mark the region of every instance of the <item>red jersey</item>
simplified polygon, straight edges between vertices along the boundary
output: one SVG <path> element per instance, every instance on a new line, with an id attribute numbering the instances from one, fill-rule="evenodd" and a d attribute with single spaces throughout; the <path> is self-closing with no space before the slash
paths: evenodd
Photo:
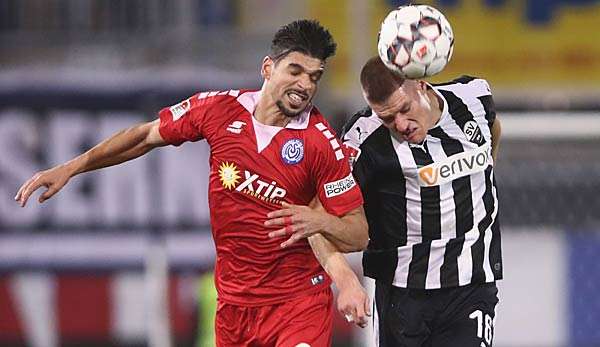
<path id="1" fill-rule="evenodd" d="M 217 256 L 215 270 L 216 283 L 219 299 L 231 304 L 252 305 L 266 305 L 317 292 L 330 284 L 329 278 L 318 262 L 308 242 L 304 240 L 284 249 L 279 246 L 286 238 L 269 238 L 268 233 L 281 227 L 264 227 L 268 212 L 280 209 L 283 201 L 293 204 L 307 205 L 316 194 L 327 212 L 340 216 L 360 206 L 363 201 L 360 191 L 353 178 L 340 144 L 324 118 L 315 107 L 310 107 L 301 114 L 291 120 L 285 128 L 260 124 L 252 115 L 261 95 L 261 91 L 230 91 L 200 93 L 176 105 L 160 111 L 160 134 L 165 141 L 176 146 L 186 141 L 208 140 L 211 150 L 210 159 L 209 202 L 212 230 Z"/>

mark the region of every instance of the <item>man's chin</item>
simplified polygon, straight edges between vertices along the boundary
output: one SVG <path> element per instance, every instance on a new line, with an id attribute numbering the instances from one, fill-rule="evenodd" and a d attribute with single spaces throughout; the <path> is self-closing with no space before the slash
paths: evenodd
<path id="1" fill-rule="evenodd" d="M 279 102 L 278 100 L 277 105 L 279 109 L 286 117 L 290 117 L 291 118 L 296 117 L 302 113 L 306 107 L 307 106 L 301 107 L 303 108 L 292 109 L 283 105 L 283 104 L 280 100 Z"/>

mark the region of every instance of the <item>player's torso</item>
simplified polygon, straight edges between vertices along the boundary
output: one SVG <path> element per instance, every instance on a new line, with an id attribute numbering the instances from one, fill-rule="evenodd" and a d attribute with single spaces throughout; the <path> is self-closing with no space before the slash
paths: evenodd
<path id="1" fill-rule="evenodd" d="M 279 246 L 286 238 L 269 238 L 268 233 L 281 227 L 264 227 L 268 213 L 282 208 L 281 202 L 303 205 L 307 205 L 316 194 L 316 184 L 312 168 L 318 150 L 311 142 L 311 137 L 318 133 L 313 124 L 315 120 L 308 114 L 304 125 L 293 128 L 278 128 L 262 125 L 255 120 L 250 112 L 237 101 L 230 100 L 214 108 L 212 114 L 219 117 L 208 140 L 211 150 L 210 161 L 209 202 L 213 235 L 217 251 L 217 285 L 220 292 L 220 297 L 231 302 L 238 302 L 242 296 L 245 303 L 262 303 L 296 295 L 328 285 L 329 281 L 316 259 L 307 241 L 303 240 L 285 249 Z"/>
<path id="2" fill-rule="evenodd" d="M 273 135 L 261 133 L 260 126 L 244 108 L 233 107 L 224 119 L 223 125 L 218 128 L 215 135 L 210 141 L 211 152 L 210 159 L 210 182 L 209 197 L 212 205 L 219 208 L 213 212 L 221 214 L 219 223 L 226 222 L 235 227 L 238 222 L 247 227 L 249 215 L 257 216 L 263 222 L 267 212 L 281 208 L 281 202 L 307 205 L 315 194 L 315 183 L 310 171 L 311 151 L 306 130 L 283 128 Z"/>
<path id="3" fill-rule="evenodd" d="M 424 239 L 451 238 L 457 235 L 456 216 L 458 211 L 465 215 L 483 206 L 486 183 L 496 184 L 490 179 L 494 161 L 491 155 L 491 132 L 485 117 L 486 111 L 477 98 L 464 98 L 460 108 L 444 99 L 445 107 L 441 117 L 435 126 L 429 130 L 424 141 L 419 144 L 411 144 L 392 134 L 372 111 L 365 112 L 346 132 L 345 139 L 350 139 L 349 143 L 358 143 L 360 151 L 358 155 L 366 164 L 360 166 L 366 170 L 370 181 L 366 183 L 369 188 L 365 191 L 365 207 L 372 229 L 380 231 L 371 237 L 372 241 L 382 239 L 380 247 L 416 243 Z M 428 223 L 432 221 L 434 232 L 428 234 Z M 475 224 L 484 216 L 475 215 Z"/>

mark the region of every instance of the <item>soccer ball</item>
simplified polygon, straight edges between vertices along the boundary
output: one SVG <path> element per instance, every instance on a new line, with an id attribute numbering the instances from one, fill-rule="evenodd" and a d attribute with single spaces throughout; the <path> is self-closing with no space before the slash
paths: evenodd
<path id="1" fill-rule="evenodd" d="M 378 41 L 378 52 L 381 59 L 388 68 L 409 79 L 415 79 L 434 75 L 442 71 L 452 56 L 454 40 L 453 32 L 449 23 L 442 13 L 433 7 L 425 5 L 409 5 L 400 7 L 390 12 L 381 25 Z"/>

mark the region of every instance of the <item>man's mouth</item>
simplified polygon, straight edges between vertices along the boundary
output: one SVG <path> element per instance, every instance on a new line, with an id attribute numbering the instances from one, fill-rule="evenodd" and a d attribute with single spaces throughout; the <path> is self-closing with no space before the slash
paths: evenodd
<path id="1" fill-rule="evenodd" d="M 287 95 L 292 105 L 297 106 L 301 106 L 303 102 L 304 102 L 308 99 L 308 95 L 304 93 L 295 91 L 290 91 L 285 95 Z"/>
<path id="2" fill-rule="evenodd" d="M 416 134 L 417 130 L 417 128 L 410 128 L 403 132 L 402 134 L 405 140 L 409 141 L 410 143 L 411 138 Z"/>

